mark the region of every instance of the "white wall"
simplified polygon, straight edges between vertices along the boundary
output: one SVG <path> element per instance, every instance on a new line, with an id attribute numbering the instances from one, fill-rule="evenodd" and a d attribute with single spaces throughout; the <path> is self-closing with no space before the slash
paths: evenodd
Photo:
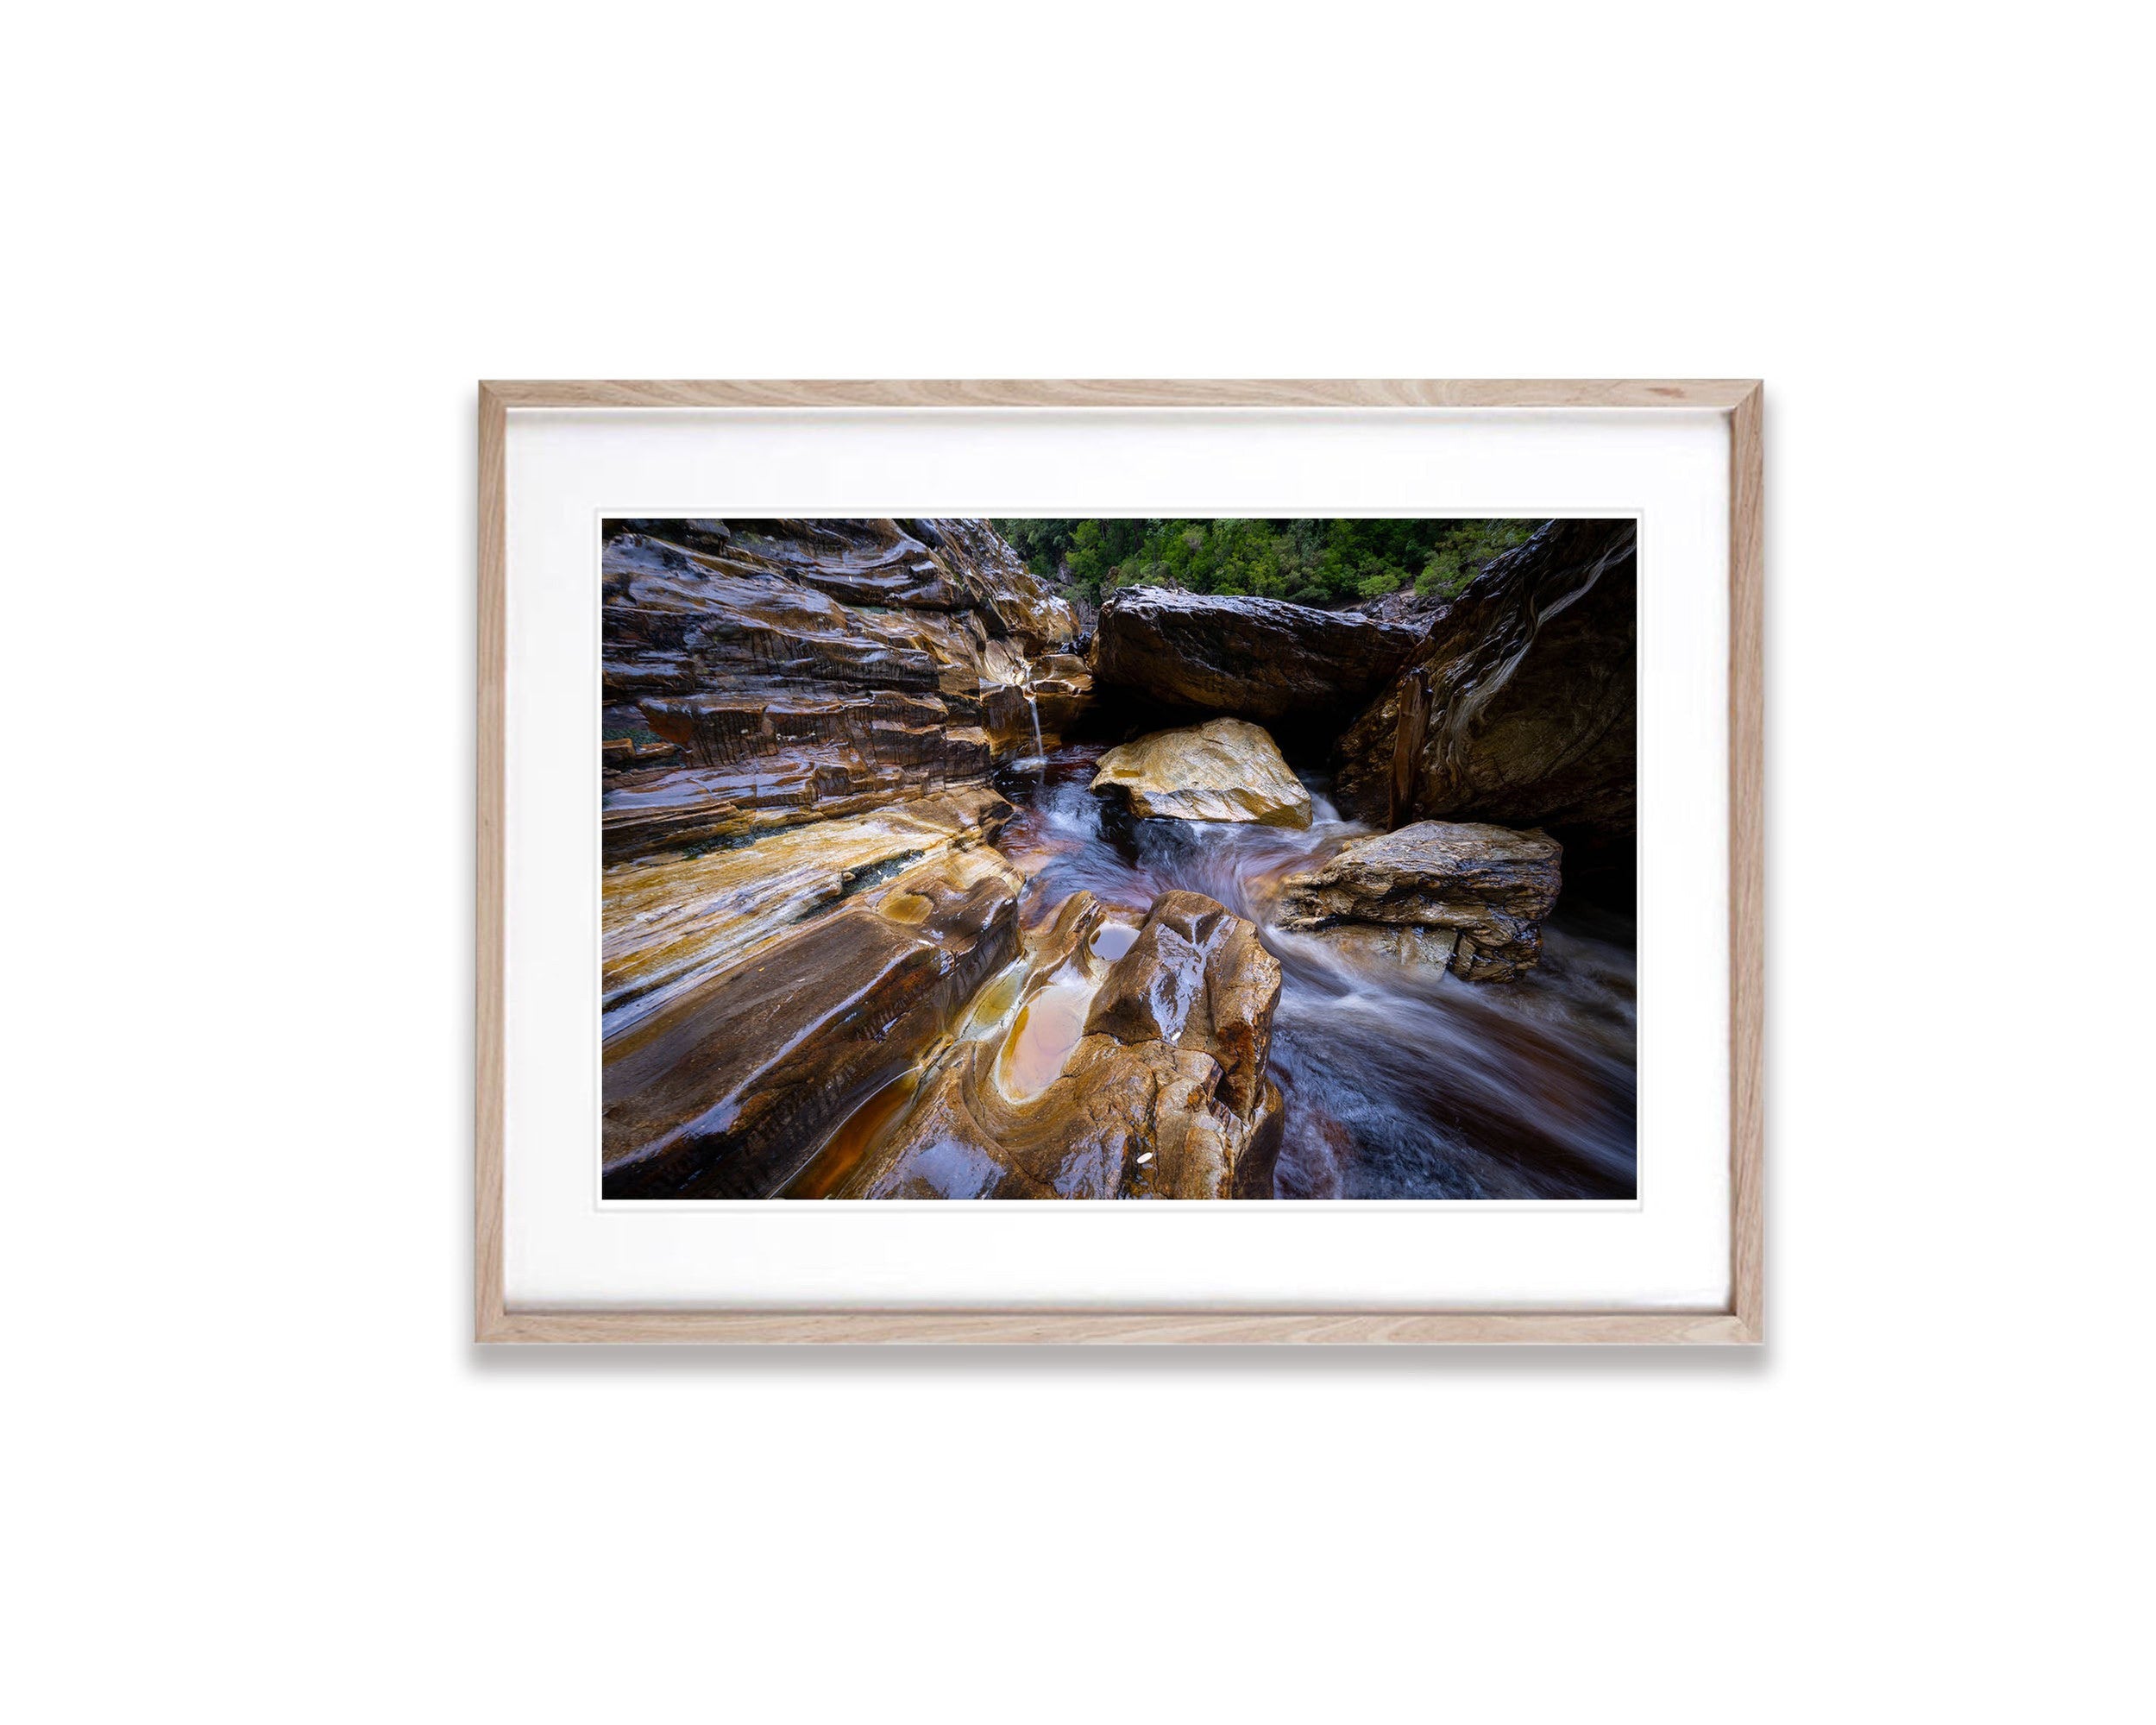
<path id="1" fill-rule="evenodd" d="M 1438 9 L 889 8 L 845 18 L 620 5 L 600 9 L 45 9 L 16 25 L 8 413 L 10 1003 L 9 1564 L 21 1590 L 0 1685 L 22 1718 L 739 1717 L 2104 1717 L 2119 1711 L 2146 1621 L 2146 1426 L 2127 1412 L 2144 1368 L 2150 1128 L 2125 1075 L 2145 1070 L 2147 546 L 2146 110 L 2123 9 L 2066 3 L 1995 28 L 1966 11 L 1901 7 Z M 692 1351 L 479 1355 L 466 1343 L 473 379 L 483 375 L 1764 375 L 1769 385 L 1773 810 L 1771 1344 L 1763 1353 L 736 1357 Z"/>

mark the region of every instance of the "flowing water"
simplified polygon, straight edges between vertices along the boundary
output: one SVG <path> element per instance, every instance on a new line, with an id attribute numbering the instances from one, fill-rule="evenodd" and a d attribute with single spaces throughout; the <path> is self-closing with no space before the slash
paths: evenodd
<path id="1" fill-rule="evenodd" d="M 1041 761 L 1044 771 L 1046 752 L 1039 718 L 1037 699 L 1028 688 L 1025 696 L 1028 705 L 1034 746 L 1034 757 Z"/>
<path id="2" fill-rule="evenodd" d="M 1421 968 L 1351 966 L 1318 938 L 1285 934 L 1266 925 L 1262 885 L 1273 875 L 1314 862 L 1364 828 L 1340 821 L 1318 780 L 1308 778 L 1317 819 L 1307 832 L 1242 824 L 1119 820 L 1089 790 L 1098 747 L 1059 748 L 1035 772 L 1006 772 L 1000 787 L 1020 811 L 996 844 L 1029 878 L 1023 912 L 1029 922 L 1079 888 L 1141 916 L 1158 892 L 1179 887 L 1207 894 L 1255 922 L 1285 973 L 1270 1067 L 1287 1100 L 1286 1130 L 1274 1187 L 1277 1198 L 1579 1199 L 1631 1197 L 1635 1191 L 1635 962 L 1629 922 L 1564 904 L 1544 925 L 1543 962 L 1515 983 L 1471 984 Z"/>

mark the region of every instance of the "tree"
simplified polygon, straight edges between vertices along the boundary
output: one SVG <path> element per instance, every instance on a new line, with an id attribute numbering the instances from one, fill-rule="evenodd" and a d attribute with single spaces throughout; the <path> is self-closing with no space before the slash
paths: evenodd
<path id="1" fill-rule="evenodd" d="M 1540 523 L 1525 519 L 1467 520 L 1402 518 L 1308 519 L 1093 518 L 998 520 L 995 524 L 1041 578 L 1095 604 L 1116 586 L 1168 582 L 1199 593 L 1253 594 L 1323 607 L 1380 596 L 1411 586 L 1421 594 L 1449 597 L 1499 554 L 1526 540 Z"/>

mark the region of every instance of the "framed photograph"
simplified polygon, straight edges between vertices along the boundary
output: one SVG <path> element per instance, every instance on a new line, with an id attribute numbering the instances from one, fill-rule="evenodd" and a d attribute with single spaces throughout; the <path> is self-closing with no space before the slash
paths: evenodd
<path id="1" fill-rule="evenodd" d="M 481 386 L 476 1326 L 481 1341 L 1757 1343 L 1762 1324 L 1761 388 L 1755 381 L 494 382 Z"/>

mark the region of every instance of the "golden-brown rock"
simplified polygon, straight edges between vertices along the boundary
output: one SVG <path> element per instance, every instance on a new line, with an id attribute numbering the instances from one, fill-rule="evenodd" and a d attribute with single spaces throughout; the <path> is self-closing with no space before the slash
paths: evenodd
<path id="1" fill-rule="evenodd" d="M 1134 815 L 1210 822 L 1253 822 L 1292 828 L 1310 826 L 1311 801 L 1264 728 L 1238 719 L 1220 719 L 1199 727 L 1155 733 L 1109 751 L 1099 762 L 1092 789 L 1123 797 Z"/>
<path id="2" fill-rule="evenodd" d="M 988 787 L 974 786 L 846 817 L 772 831 L 753 843 L 695 855 L 676 852 L 605 868 L 601 878 L 603 1034 L 613 1036 L 704 979 L 842 901 L 917 863 L 990 839 L 1013 813 L 1009 804 Z"/>
<path id="3" fill-rule="evenodd" d="M 1559 892 L 1562 847 L 1545 834 L 1476 823 L 1422 822 L 1347 843 L 1320 867 L 1285 876 L 1276 885 L 1275 926 L 1285 932 L 1319 935 L 1350 956 L 1366 960 L 1442 965 L 1469 981 L 1511 980 L 1538 962 L 1541 953 L 1540 922 L 1554 906 Z"/>
<path id="4" fill-rule="evenodd" d="M 609 736 L 603 817 L 606 857 L 616 861 L 865 809 L 987 778 L 996 763 L 1045 744 L 1084 706 L 1090 688 L 1069 672 L 1073 617 L 984 521 L 612 521 L 602 556 L 604 720 Z"/>
<path id="5" fill-rule="evenodd" d="M 991 848 L 977 847 L 934 857 L 682 989 L 606 1042 L 602 1115 L 603 1190 L 608 1198 L 767 1196 L 800 1168 L 832 1129 L 923 1056 L 964 1005 L 1017 950 L 1016 898 L 1023 879 Z"/>
<path id="6" fill-rule="evenodd" d="M 1255 927 L 1208 897 L 1185 891 L 1172 891 L 1158 897 L 1130 948 L 1114 961 L 1094 998 L 1085 1027 L 1088 1033 L 1105 1033 L 1127 1044 L 1160 1040 L 1207 1053 L 1223 1067 L 1219 1098 L 1237 1116 L 1250 1115 L 1262 1090 L 1273 1019 L 1283 984 L 1279 966 L 1260 945 Z"/>
<path id="7" fill-rule="evenodd" d="M 862 1133 L 842 1130 L 799 1185 L 803 1194 L 892 1198 L 1269 1198 L 1284 1120 L 1284 1100 L 1264 1068 L 1282 977 L 1249 924 L 1197 894 L 1163 894 L 1131 942 L 1103 936 L 1116 914 L 1083 891 L 1065 901 L 1048 926 L 1028 935 L 1026 959 L 984 992 L 952 1043 L 912 1089 Z"/>

